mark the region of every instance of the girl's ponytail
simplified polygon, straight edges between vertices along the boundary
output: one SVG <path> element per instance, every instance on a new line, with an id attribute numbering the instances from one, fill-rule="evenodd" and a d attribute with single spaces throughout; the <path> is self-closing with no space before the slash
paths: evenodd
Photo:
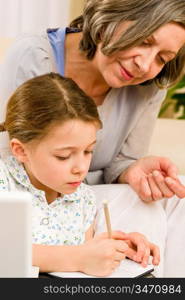
<path id="1" fill-rule="evenodd" d="M 5 125 L 4 121 L 3 123 L 0 123 L 0 132 L 2 132 L 6 131 Z"/>

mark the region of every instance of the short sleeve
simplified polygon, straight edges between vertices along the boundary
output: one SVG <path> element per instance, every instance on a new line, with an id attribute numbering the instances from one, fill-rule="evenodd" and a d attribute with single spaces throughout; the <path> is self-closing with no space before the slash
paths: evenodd
<path id="1" fill-rule="evenodd" d="M 3 162 L 2 161 L 1 159 L 0 162 L 0 192 L 3 191 L 8 191 L 8 185 L 9 187 L 8 183 L 8 179 L 6 173 L 5 167 Z"/>
<path id="2" fill-rule="evenodd" d="M 86 232 L 93 223 L 95 218 L 96 212 L 96 200 L 95 195 L 92 189 L 88 186 L 84 184 L 82 184 L 83 200 L 83 205 L 84 223 L 84 232 Z"/>

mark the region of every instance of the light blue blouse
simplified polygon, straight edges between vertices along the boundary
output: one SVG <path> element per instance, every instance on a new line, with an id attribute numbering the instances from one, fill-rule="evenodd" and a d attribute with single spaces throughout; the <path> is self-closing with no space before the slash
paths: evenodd
<path id="1" fill-rule="evenodd" d="M 56 63 L 58 73 L 59 73 L 64 76 L 64 44 L 65 40 L 66 32 L 65 28 L 60 28 L 55 30 L 49 29 L 47 31 L 48 37 L 53 50 L 54 55 Z"/>

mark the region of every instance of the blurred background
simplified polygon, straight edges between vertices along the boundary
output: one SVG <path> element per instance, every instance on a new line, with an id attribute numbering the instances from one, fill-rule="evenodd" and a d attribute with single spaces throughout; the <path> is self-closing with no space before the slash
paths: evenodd
<path id="1" fill-rule="evenodd" d="M 83 7 L 84 0 L 0 0 L 0 37 L 13 38 L 18 35 L 26 31 L 37 31 L 44 30 L 48 27 L 58 27 L 66 25 L 76 16 L 79 15 Z"/>
<path id="2" fill-rule="evenodd" d="M 30 32 L 40 32 L 49 28 L 53 28 L 58 27 L 67 26 L 71 20 L 80 14 L 83 8 L 84 0 L 0 0 L 0 65 L 3 60 L 7 50 L 11 44 L 17 36 L 23 33 Z"/>

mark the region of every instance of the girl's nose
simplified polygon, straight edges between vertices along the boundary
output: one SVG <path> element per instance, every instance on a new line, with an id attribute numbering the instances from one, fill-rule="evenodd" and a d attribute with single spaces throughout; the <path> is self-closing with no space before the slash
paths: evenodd
<path id="1" fill-rule="evenodd" d="M 75 174 L 83 174 L 87 172 L 89 165 L 85 160 L 86 159 L 79 159 L 74 165 L 72 169 L 72 173 Z"/>

